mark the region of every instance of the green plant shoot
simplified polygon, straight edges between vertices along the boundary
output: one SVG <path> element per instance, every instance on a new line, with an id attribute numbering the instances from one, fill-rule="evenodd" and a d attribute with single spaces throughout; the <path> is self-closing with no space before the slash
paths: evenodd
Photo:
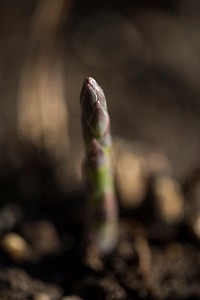
<path id="1" fill-rule="evenodd" d="M 118 216 L 114 184 L 111 149 L 112 147 L 112 141 L 110 131 L 110 122 L 105 95 L 102 89 L 93 78 L 87 77 L 84 81 L 80 96 L 81 114 L 83 135 L 86 151 L 86 155 L 84 163 L 84 173 L 86 182 L 87 190 L 88 227 L 88 245 L 93 247 L 102 253 L 110 253 L 114 248 L 118 239 Z"/>

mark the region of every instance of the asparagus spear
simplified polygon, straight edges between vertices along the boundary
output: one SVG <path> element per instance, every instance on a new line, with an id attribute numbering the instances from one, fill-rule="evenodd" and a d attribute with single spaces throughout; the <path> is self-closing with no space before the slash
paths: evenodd
<path id="1" fill-rule="evenodd" d="M 115 195 L 113 173 L 112 167 L 111 148 L 112 144 L 110 130 L 110 120 L 107 108 L 106 98 L 102 89 L 93 78 L 87 77 L 84 81 L 80 96 L 81 112 L 83 135 L 86 151 L 86 156 L 84 164 L 84 168 L 87 190 L 88 218 L 88 244 L 94 247 L 102 253 L 107 253 L 113 250 L 118 240 L 118 215 Z"/>

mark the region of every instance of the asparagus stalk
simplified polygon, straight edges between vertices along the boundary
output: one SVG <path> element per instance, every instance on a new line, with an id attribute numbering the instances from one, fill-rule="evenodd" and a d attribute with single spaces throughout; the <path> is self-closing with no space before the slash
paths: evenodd
<path id="1" fill-rule="evenodd" d="M 111 149 L 112 143 L 110 131 L 110 120 L 107 108 L 106 98 L 102 89 L 93 78 L 87 77 L 84 81 L 80 96 L 81 112 L 83 135 L 86 151 L 86 155 L 84 164 L 84 168 L 87 190 L 88 220 L 88 244 L 102 253 L 107 253 L 113 250 L 118 240 L 118 217 L 116 201 L 112 166 Z"/>

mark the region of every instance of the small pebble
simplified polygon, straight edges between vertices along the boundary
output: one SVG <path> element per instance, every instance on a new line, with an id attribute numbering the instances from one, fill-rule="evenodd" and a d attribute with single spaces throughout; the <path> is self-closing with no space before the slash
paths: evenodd
<path id="1" fill-rule="evenodd" d="M 33 299 L 34 300 L 50 300 L 50 296 L 48 294 L 44 293 L 39 293 L 35 295 Z"/>
<path id="2" fill-rule="evenodd" d="M 200 214 L 196 214 L 198 215 L 194 217 L 191 223 L 192 223 L 191 226 L 192 224 L 192 229 L 197 238 L 200 239 Z"/>
<path id="3" fill-rule="evenodd" d="M 169 176 L 165 175 L 167 176 L 157 176 L 154 181 L 153 190 L 155 194 L 158 208 L 158 211 L 162 219 L 167 223 L 172 225 L 173 224 L 177 223 L 182 220 L 184 213 L 184 200 L 180 185 L 179 183 Z"/>
<path id="4" fill-rule="evenodd" d="M 91 247 L 92 248 L 88 247 L 87 252 L 85 259 L 85 262 L 88 267 L 96 271 L 97 272 L 101 272 L 104 268 L 103 262 L 102 261 L 99 255 L 98 251 L 97 251 Z"/>
<path id="5" fill-rule="evenodd" d="M 28 254 L 29 256 L 30 249 L 26 241 L 19 235 L 15 233 L 8 233 L 2 238 L 1 245 L 4 251 L 15 261 L 22 261 L 27 258 Z"/>
<path id="6" fill-rule="evenodd" d="M 71 296 L 66 296 L 63 298 L 61 299 L 64 300 L 83 300 L 83 299 L 76 295 L 69 295 Z"/>
<path id="7" fill-rule="evenodd" d="M 134 208 L 140 205 L 145 197 L 147 185 L 147 172 L 144 159 L 140 153 L 134 148 L 134 144 L 130 143 L 125 140 L 118 139 L 114 144 L 114 166 L 116 174 L 116 178 L 118 190 L 120 197 L 120 199 L 122 206 L 128 209 L 130 208 Z"/>

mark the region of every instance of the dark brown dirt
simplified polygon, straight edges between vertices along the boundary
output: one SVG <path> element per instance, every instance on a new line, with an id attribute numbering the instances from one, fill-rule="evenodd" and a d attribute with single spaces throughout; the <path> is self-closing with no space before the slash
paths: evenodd
<path id="1" fill-rule="evenodd" d="M 191 233 L 188 225 L 185 220 L 170 230 L 156 219 L 142 220 L 142 215 L 145 210 L 146 203 L 140 209 L 139 213 L 122 210 L 120 220 L 120 239 L 115 251 L 106 257 L 94 257 L 89 254 L 86 260 L 82 241 L 84 237 L 83 232 L 84 224 L 83 219 L 72 214 L 71 206 L 76 204 L 78 199 L 84 202 L 83 194 L 72 198 L 70 202 L 60 200 L 57 205 L 35 204 L 30 206 L 18 204 L 6 204 L 2 209 L 0 220 L 4 220 L 4 227 L 1 232 L 1 241 L 11 232 L 17 234 L 27 242 L 29 250 L 27 254 L 18 259 L 1 245 L 0 252 L 0 295 L 2 300 L 48 299 L 61 300 L 64 296 L 76 295 L 83 299 L 120 300 L 129 299 L 200 299 L 200 266 L 198 241 Z M 157 236 L 151 232 L 158 230 L 159 225 L 163 233 L 162 238 L 151 238 Z M 5 212 L 15 222 L 9 223 L 9 218 L 5 219 Z M 149 211 L 149 215 L 153 216 L 153 211 Z"/>

